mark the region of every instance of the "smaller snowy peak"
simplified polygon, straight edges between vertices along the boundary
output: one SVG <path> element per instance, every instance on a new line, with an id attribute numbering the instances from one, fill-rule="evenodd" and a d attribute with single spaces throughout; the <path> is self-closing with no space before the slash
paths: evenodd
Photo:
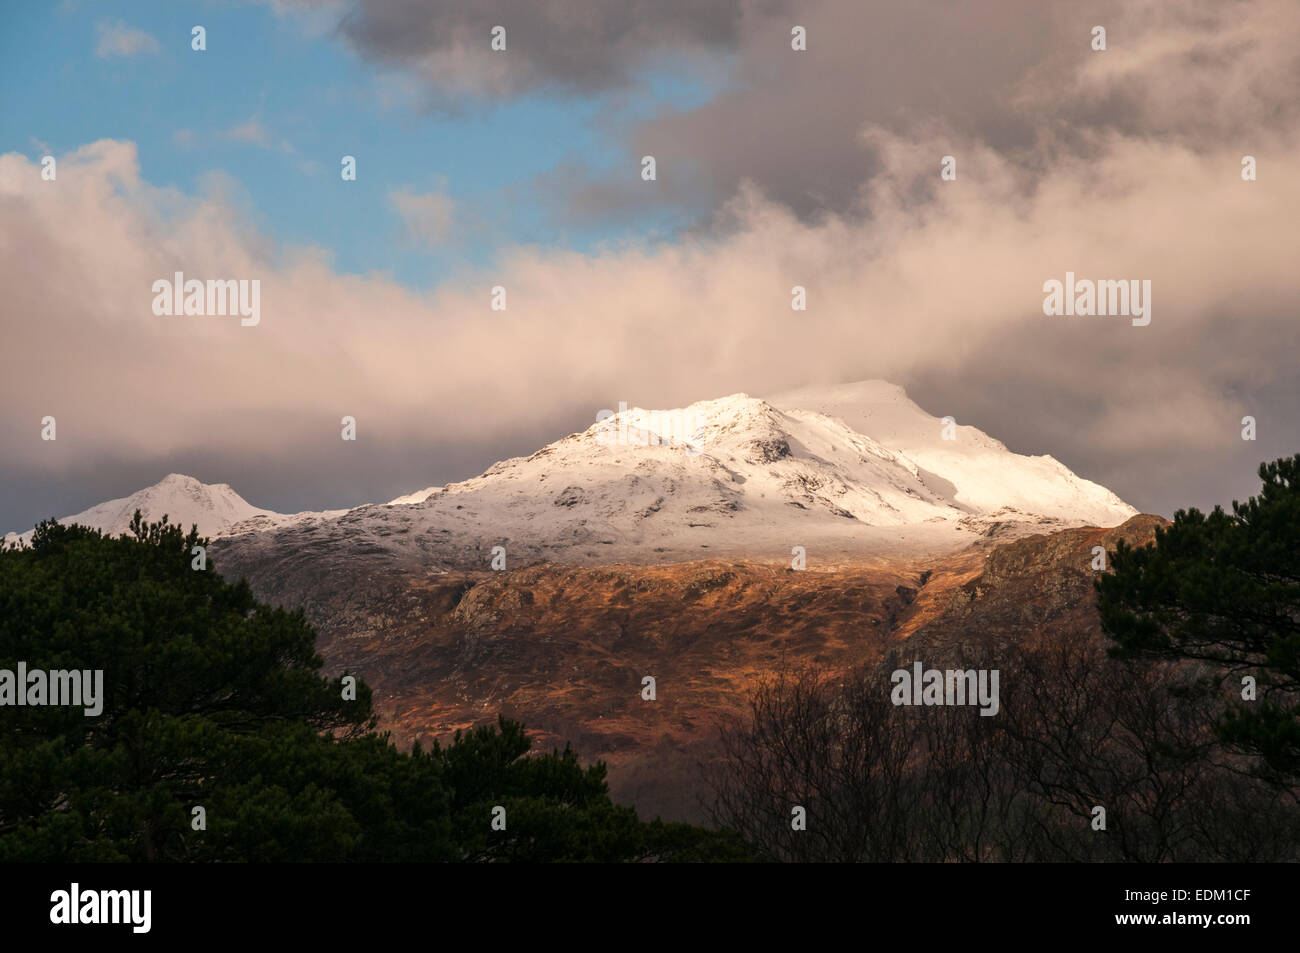
<path id="1" fill-rule="evenodd" d="M 280 514 L 253 506 L 226 484 L 207 484 L 183 474 L 172 473 L 156 484 L 126 497 L 102 503 L 72 516 L 61 518 L 57 521 L 64 525 L 77 524 L 84 525 L 114 536 L 128 532 L 135 511 L 140 510 L 146 522 L 159 521 L 165 514 L 170 522 L 187 530 L 196 524 L 201 535 L 215 537 L 229 534 L 238 524 L 257 519 L 263 526 L 278 525 L 287 519 Z M 6 535 L 6 540 L 18 539 L 25 543 L 31 540 L 34 530 L 25 533 Z"/>

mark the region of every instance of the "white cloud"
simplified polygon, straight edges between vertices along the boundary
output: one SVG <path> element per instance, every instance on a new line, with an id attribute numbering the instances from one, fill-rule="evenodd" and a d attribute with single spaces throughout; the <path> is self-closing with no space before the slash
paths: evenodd
<path id="1" fill-rule="evenodd" d="M 222 137 L 230 140 L 252 144 L 267 148 L 271 148 L 271 137 L 267 129 L 257 119 L 251 119 L 222 133 Z"/>
<path id="2" fill-rule="evenodd" d="M 441 245 L 450 237 L 454 224 L 455 202 L 448 196 L 440 192 L 417 194 L 403 188 L 389 193 L 389 200 L 402 221 L 405 237 L 429 247 Z"/>
<path id="3" fill-rule="evenodd" d="M 143 31 L 129 26 L 120 20 L 111 22 L 103 21 L 97 24 L 96 31 L 98 38 L 95 52 L 98 57 L 105 58 L 117 56 L 130 57 L 145 53 L 157 53 L 160 49 L 159 43 L 149 34 Z"/>
<path id="4" fill-rule="evenodd" d="M 346 0 L 263 0 L 269 3 L 276 16 L 282 19 L 289 18 L 295 20 L 307 36 L 321 36 L 336 28 L 347 9 Z"/>
<path id="5" fill-rule="evenodd" d="M 218 133 L 217 138 L 256 146 L 264 149 L 275 150 L 288 154 L 295 154 L 295 148 L 288 139 L 282 137 L 277 140 L 273 133 L 255 116 L 248 120 Z"/>

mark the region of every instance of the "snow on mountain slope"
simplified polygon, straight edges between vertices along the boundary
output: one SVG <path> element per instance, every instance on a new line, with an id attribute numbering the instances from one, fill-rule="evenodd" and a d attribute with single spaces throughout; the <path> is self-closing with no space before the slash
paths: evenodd
<path id="1" fill-rule="evenodd" d="M 414 493 L 403 495 L 389 501 L 387 505 L 405 505 L 424 502 L 428 497 L 440 489 L 437 487 L 430 487 Z"/>
<path id="2" fill-rule="evenodd" d="M 574 562 L 656 562 L 724 555 L 788 562 L 795 545 L 824 560 L 952 551 L 985 536 L 1040 532 L 1078 525 L 1116 525 L 1137 512 L 1102 487 L 1081 479 L 1049 457 L 1021 457 L 974 428 L 958 427 L 956 441 L 942 441 L 942 422 L 919 409 L 899 388 L 876 381 L 846 387 L 809 390 L 767 401 L 739 393 L 672 411 L 628 410 L 522 457 L 501 461 L 476 478 L 420 491 L 381 505 L 359 507 L 335 519 L 306 519 L 292 527 L 230 542 L 233 550 L 306 543 L 331 549 L 338 555 L 371 555 L 414 567 L 483 567 L 494 546 L 504 546 L 511 566 L 541 558 Z"/>
<path id="3" fill-rule="evenodd" d="M 172 521 L 218 538 L 234 560 L 308 550 L 408 567 L 483 568 L 495 547 L 505 546 L 509 566 L 540 559 L 574 562 L 665 562 L 725 555 L 788 563 L 796 545 L 822 561 L 951 552 L 983 537 L 1020 535 L 1082 525 L 1116 526 L 1137 512 L 1105 488 L 1080 478 L 1050 456 L 1021 456 L 973 427 L 957 426 L 954 440 L 943 440 L 943 421 L 923 411 L 893 384 L 870 381 L 836 387 L 803 389 L 765 400 L 739 393 L 665 412 L 631 408 L 524 456 L 498 462 L 478 477 L 347 510 L 283 515 L 253 507 L 226 485 L 209 486 L 174 473 L 155 486 L 66 519 L 117 533 L 125 530 L 136 507 L 151 521 L 167 513 Z"/>
<path id="4" fill-rule="evenodd" d="M 213 537 L 225 534 L 242 521 L 256 519 L 268 526 L 282 524 L 289 517 L 252 506 L 226 484 L 208 485 L 188 476 L 172 473 L 158 483 L 126 497 L 99 504 L 76 515 L 58 519 L 64 525 L 75 523 L 98 529 L 113 537 L 128 532 L 134 512 L 139 509 L 146 521 L 158 521 L 164 515 L 187 531 L 192 525 L 197 524 L 200 534 Z M 30 541 L 34 530 L 21 534 L 7 534 L 5 540 Z"/>
<path id="5" fill-rule="evenodd" d="M 1050 456 L 1025 456 L 1012 453 L 1000 442 L 973 427 L 957 425 L 954 440 L 943 440 L 943 420 L 926 413 L 909 399 L 902 388 L 884 381 L 867 381 L 837 386 L 806 388 L 777 395 L 770 400 L 775 406 L 822 412 L 900 452 L 919 467 L 951 485 L 947 498 L 987 514 L 1005 507 L 1032 514 L 1046 515 L 1098 526 L 1117 525 L 1138 512 L 1102 486 L 1083 479 Z"/>

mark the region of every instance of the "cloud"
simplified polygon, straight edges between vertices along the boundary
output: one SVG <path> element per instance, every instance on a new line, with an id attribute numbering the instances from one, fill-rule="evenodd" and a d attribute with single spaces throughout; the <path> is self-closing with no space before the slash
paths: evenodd
<path id="1" fill-rule="evenodd" d="M 389 200 L 402 221 L 404 237 L 429 247 L 435 247 L 446 242 L 451 235 L 455 222 L 455 202 L 448 196 L 440 192 L 417 194 L 403 188 L 389 193 Z"/>
<path id="2" fill-rule="evenodd" d="M 271 137 L 265 127 L 258 121 L 253 118 L 229 129 L 222 133 L 223 137 L 234 141 L 252 144 L 267 148 L 271 148 Z"/>
<path id="3" fill-rule="evenodd" d="M 348 6 L 348 0 L 266 0 L 277 17 L 282 19 L 289 18 L 297 22 L 308 36 L 320 36 L 335 29 Z"/>
<path id="4" fill-rule="evenodd" d="M 1092 142 L 1088 158 L 1041 154 L 1036 189 L 1025 192 L 1021 165 L 976 142 L 903 140 L 879 129 L 872 139 L 884 165 L 867 186 L 868 220 L 833 215 L 808 223 L 752 186 L 740 190 L 727 205 L 728 232 L 665 245 L 620 245 L 589 254 L 519 247 L 489 271 L 460 274 L 430 294 L 416 294 L 385 277 L 336 274 L 323 253 L 279 248 L 252 230 L 221 191 L 191 196 L 144 182 L 132 144 L 102 140 L 60 158 L 58 185 L 42 182 L 37 164 L 13 153 L 0 157 L 1 279 L 9 295 L 15 361 L 0 381 L 5 411 L 0 430 L 11 472 L 57 474 L 103 461 L 218 459 L 234 474 L 270 466 L 281 486 L 332 486 L 333 501 L 376 499 L 375 474 L 400 459 L 408 488 L 470 474 L 446 471 L 445 447 L 483 455 L 524 451 L 589 422 L 614 400 L 664 407 L 741 390 L 763 395 L 804 383 L 884 377 L 907 385 L 926 408 L 984 428 L 1022 452 L 1051 453 L 1146 508 L 1222 500 L 1270 449 L 1293 452 L 1300 439 L 1295 302 L 1300 286 L 1288 240 L 1300 211 L 1300 183 L 1281 173 L 1251 184 L 1240 180 L 1237 148 L 1207 152 L 1107 132 Z M 1134 328 L 1125 319 L 1044 317 L 1041 284 L 1069 270 L 1092 277 L 1152 279 L 1154 312 L 1150 327 Z M 179 270 L 192 277 L 261 279 L 261 325 L 247 329 L 226 318 L 154 317 L 151 284 Z M 1258 134 L 1257 152 L 1278 169 L 1299 145 L 1295 128 Z M 342 414 L 356 415 L 367 443 L 365 459 L 346 457 L 336 427 Z M 943 147 L 963 157 L 957 182 L 941 183 L 929 161 Z M 1244 446 L 1237 435 L 1242 415 L 1254 413 L 1267 440 Z M 41 442 L 36 424 L 47 413 L 60 421 L 57 446 Z M 790 311 L 790 288 L 808 288 L 809 311 Z M 490 311 L 490 288 L 507 287 L 509 310 Z"/>
<path id="5" fill-rule="evenodd" d="M 131 57 L 144 53 L 157 53 L 160 49 L 158 42 L 150 34 L 127 25 L 120 20 L 111 22 L 103 21 L 96 25 L 97 42 L 95 53 L 100 58 L 115 57 Z"/>
<path id="6" fill-rule="evenodd" d="M 600 0 L 587 4 L 548 0 L 520 4 L 511 0 L 486 0 L 470 5 L 452 0 L 363 0 L 340 21 L 339 31 L 360 54 L 381 62 L 413 70 L 427 82 L 431 94 L 445 102 L 467 94 L 491 99 L 510 97 L 541 89 L 581 93 L 617 87 L 630 82 L 638 70 L 663 60 L 717 56 L 735 48 L 749 21 L 788 6 L 785 0 Z M 491 30 L 498 25 L 506 28 L 507 50 L 498 53 L 491 50 Z"/>
<path id="7" fill-rule="evenodd" d="M 1288 92 L 1300 86 L 1300 6 L 1292 0 L 1102 0 L 1082 10 L 1075 0 L 817 0 L 799 2 L 600 0 L 577 6 L 565 0 L 538 0 L 522 6 L 506 0 L 468 6 L 448 0 L 364 0 L 342 19 L 338 33 L 360 54 L 419 81 L 434 105 L 463 104 L 466 97 L 494 100 L 547 92 L 619 94 L 647 71 L 708 70 L 717 95 L 690 109 L 654 109 L 647 118 L 600 115 L 601 130 L 619 142 L 628 159 L 610 179 L 560 178 L 550 200 L 573 222 L 628 219 L 629 201 L 620 172 L 646 154 L 656 155 L 662 175 L 652 196 L 705 220 L 747 180 L 804 218 L 860 211 L 860 186 L 883 166 L 864 130 L 881 128 L 908 139 L 938 129 L 958 140 L 978 140 L 1004 153 L 1033 157 L 1046 140 L 1077 152 L 1098 131 L 1167 138 L 1198 148 L 1235 136 L 1244 152 L 1254 129 L 1295 123 L 1300 100 Z M 505 54 L 489 52 L 488 29 L 504 24 L 511 42 Z M 796 23 L 807 28 L 807 51 L 790 50 L 790 29 Z M 1108 29 L 1108 50 L 1091 50 L 1091 27 L 1100 24 Z"/>
<path id="8" fill-rule="evenodd" d="M 288 139 L 281 137 L 279 141 L 255 115 L 244 122 L 215 134 L 218 139 L 251 145 L 268 150 L 275 150 L 288 154 L 295 154 L 296 150 Z M 193 144 L 192 134 L 188 134 L 180 140 L 174 137 L 179 145 L 186 147 Z"/>

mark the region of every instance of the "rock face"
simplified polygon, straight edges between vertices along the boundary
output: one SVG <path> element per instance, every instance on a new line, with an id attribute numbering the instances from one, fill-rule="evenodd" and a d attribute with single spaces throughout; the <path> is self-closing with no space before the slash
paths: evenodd
<path id="1" fill-rule="evenodd" d="M 921 643 L 958 650 L 964 645 L 1028 644 L 1042 638 L 1074 640 L 1095 637 L 1100 633 L 1093 583 L 1099 573 L 1093 567 L 1094 547 L 1102 546 L 1109 555 L 1121 539 L 1133 547 L 1153 542 L 1155 529 L 1168 523 L 1159 516 L 1139 515 L 1111 529 L 1083 528 L 1015 540 L 990 551 L 982 573 L 954 589 L 948 607 L 942 614 L 918 627 L 912 637 Z"/>
<path id="2" fill-rule="evenodd" d="M 750 686 L 782 664 L 814 663 L 839 670 L 876 655 L 888 644 L 895 624 L 907 611 L 916 576 L 877 566 L 829 573 L 792 571 L 754 564 L 710 561 L 657 567 L 579 567 L 539 564 L 499 573 L 377 574 L 334 588 L 323 584 L 303 606 L 320 632 L 319 647 L 331 672 L 356 672 L 373 686 L 382 721 L 400 744 L 446 736 L 457 729 L 494 720 L 498 712 L 524 720 L 543 747 L 571 742 L 582 755 L 607 759 L 614 793 L 651 814 L 698 818 L 696 762 L 708 757 L 720 722 L 742 710 Z M 642 700 L 643 678 L 656 679 L 656 700 Z M 284 601 L 254 582 L 260 597 Z"/>
<path id="3" fill-rule="evenodd" d="M 835 569 L 802 571 L 745 561 L 714 560 L 656 566 L 578 566 L 540 563 L 499 572 L 410 573 L 380 568 L 339 576 L 305 553 L 295 564 L 260 567 L 250 577 L 260 598 L 303 608 L 321 633 L 319 645 L 330 672 L 357 672 L 373 686 L 381 720 L 400 744 L 445 737 L 455 730 L 494 720 L 498 712 L 524 720 L 543 748 L 571 741 L 582 756 L 607 760 L 613 795 L 652 815 L 701 820 L 699 765 L 714 756 L 716 734 L 723 721 L 743 714 L 753 684 L 784 665 L 810 664 L 834 673 L 877 658 L 895 648 L 922 648 L 935 663 L 958 656 L 964 644 L 1045 638 L 1100 638 L 1093 591 L 1092 546 L 1148 542 L 1161 518 L 1140 515 L 1113 529 L 1079 528 L 1002 543 L 987 540 L 955 554 L 916 560 L 877 559 Z M 642 699 L 644 677 L 655 678 L 656 700 Z M 216 568 L 227 570 L 217 549 Z"/>

